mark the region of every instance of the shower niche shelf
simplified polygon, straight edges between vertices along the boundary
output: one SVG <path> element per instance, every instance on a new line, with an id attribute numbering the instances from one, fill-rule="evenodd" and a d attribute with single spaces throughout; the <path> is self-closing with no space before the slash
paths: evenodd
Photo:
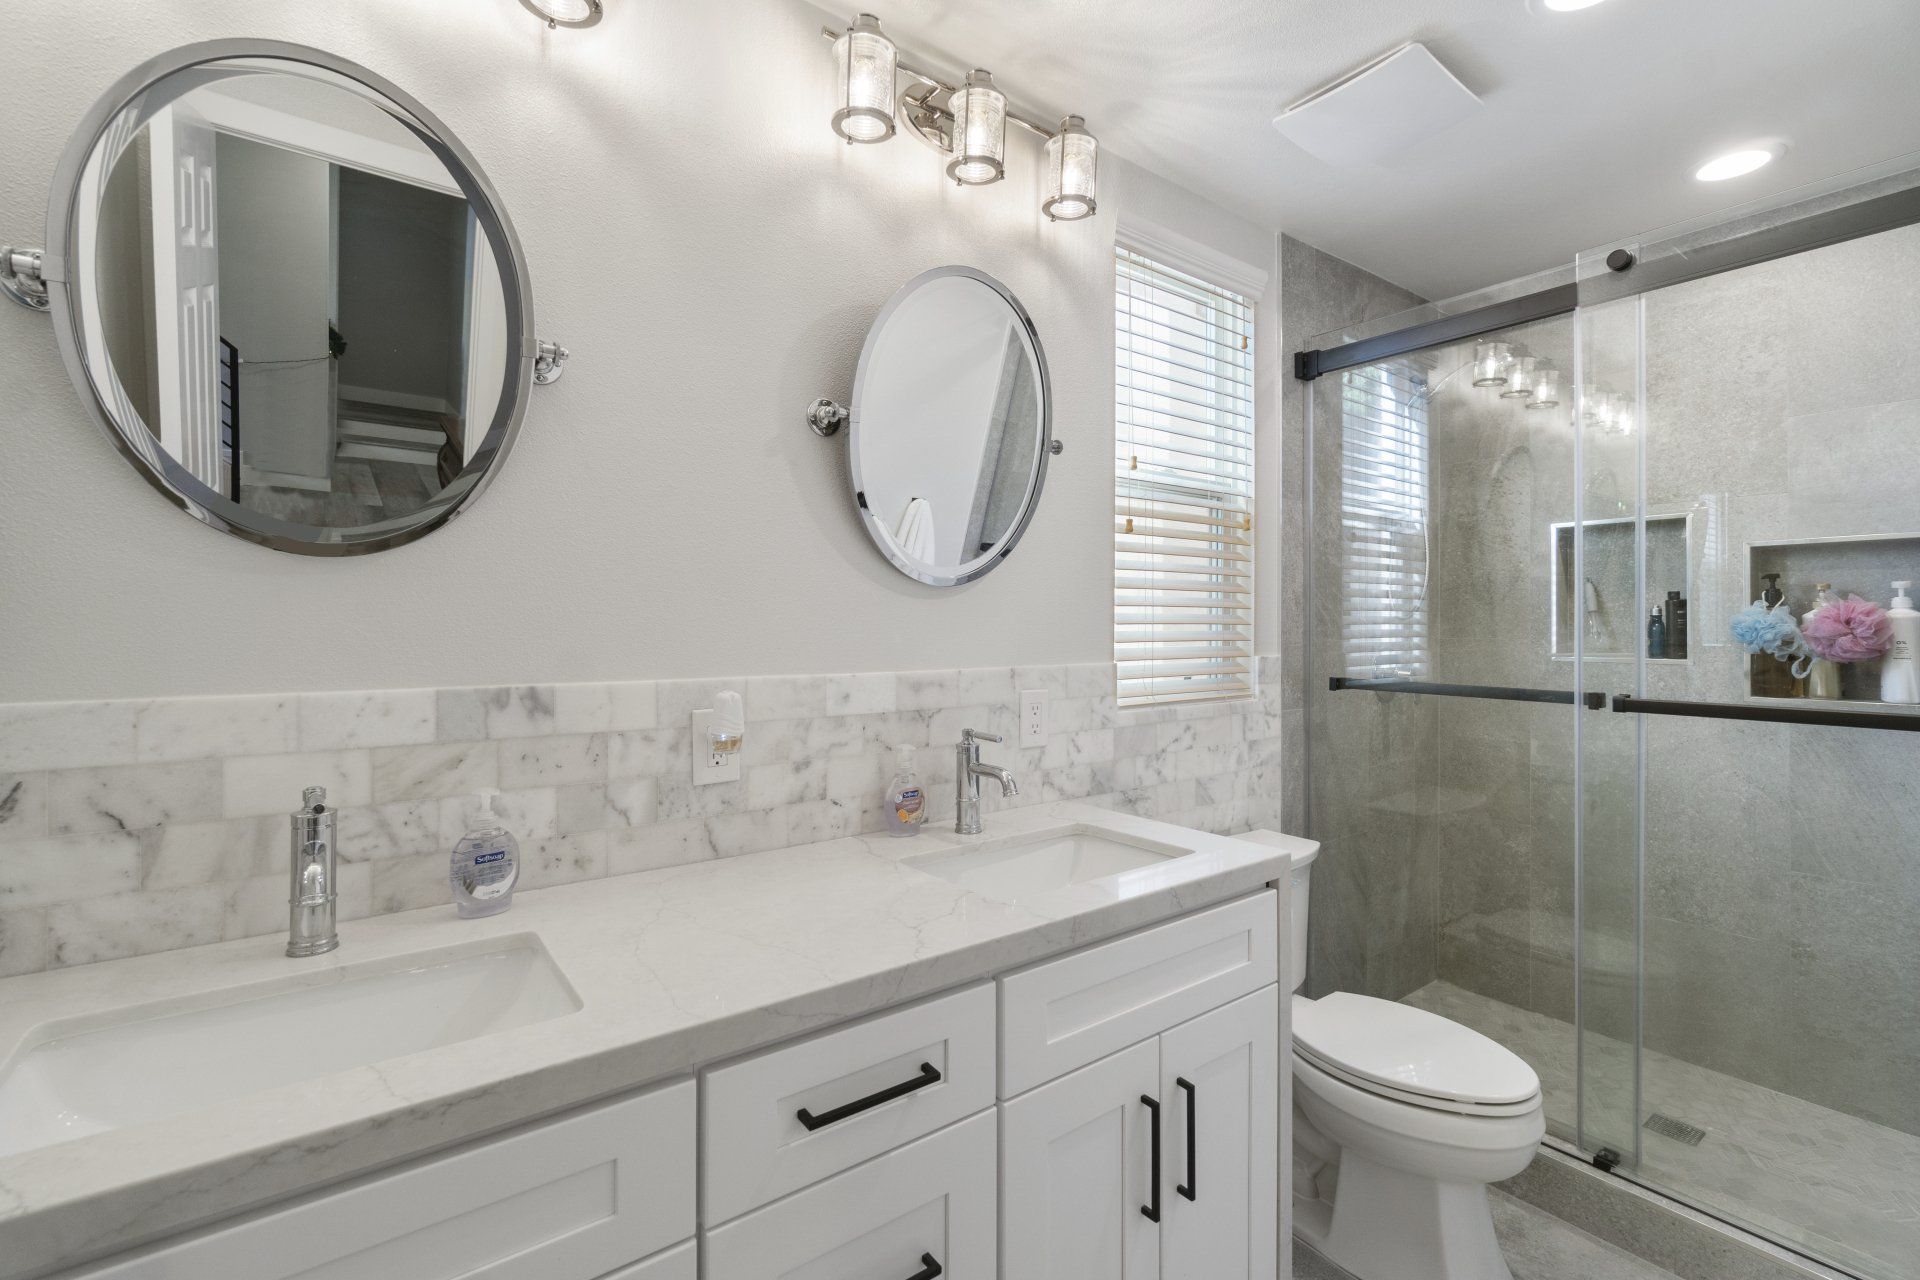
<path id="1" fill-rule="evenodd" d="M 1635 547 L 1638 533 L 1633 516 L 1585 520 L 1584 581 L 1575 575 L 1576 524 L 1570 521 L 1551 524 L 1549 549 L 1553 607 L 1550 652 L 1555 659 L 1574 659 L 1579 628 L 1586 627 L 1585 658 L 1633 661 L 1647 643 L 1647 619 L 1640 614 L 1636 600 Z M 1695 597 L 1690 565 L 1691 514 L 1665 514 L 1646 517 L 1646 589 L 1649 606 L 1663 602 L 1668 591 L 1678 589 L 1691 606 Z M 1688 653 L 1650 661 L 1669 663 L 1686 662 Z M 1699 637 L 1690 634 L 1689 653 L 1699 650 Z"/>
<path id="2" fill-rule="evenodd" d="M 1822 538 L 1752 542 L 1746 546 L 1747 600 L 1758 600 L 1767 586 L 1765 574 L 1779 574 L 1779 586 L 1796 617 L 1804 615 L 1812 606 L 1818 583 L 1829 583 L 1836 597 L 1856 595 L 1885 607 L 1891 603 L 1893 580 L 1920 581 L 1920 533 L 1846 535 Z M 1879 701 L 1880 662 L 1841 664 L 1841 696 L 1835 700 L 1805 697 L 1805 681 L 1793 681 L 1781 662 L 1762 654 L 1748 658 L 1748 699 L 1786 705 L 1815 703 L 1839 709 L 1850 705 L 1865 710 L 1901 710 L 1903 704 L 1886 704 Z M 1920 705 L 1910 709 L 1920 715 Z"/>

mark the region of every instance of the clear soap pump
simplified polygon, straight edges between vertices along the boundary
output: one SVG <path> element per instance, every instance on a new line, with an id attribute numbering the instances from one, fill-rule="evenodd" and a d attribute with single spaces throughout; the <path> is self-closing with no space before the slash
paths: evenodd
<path id="1" fill-rule="evenodd" d="M 903 744 L 895 746 L 895 771 L 888 787 L 886 815 L 887 830 L 894 836 L 913 836 L 922 829 L 926 816 L 926 800 L 925 793 L 913 771 L 914 746 Z"/>
<path id="2" fill-rule="evenodd" d="M 483 790 L 467 821 L 467 832 L 456 844 L 452 852 L 450 874 L 454 902 L 460 918 L 480 918 L 508 910 L 519 871 L 518 843 L 492 809 L 496 791 Z"/>

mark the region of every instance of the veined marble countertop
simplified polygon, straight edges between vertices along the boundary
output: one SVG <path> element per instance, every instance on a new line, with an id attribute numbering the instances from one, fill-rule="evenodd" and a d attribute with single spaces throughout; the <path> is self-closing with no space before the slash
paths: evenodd
<path id="1" fill-rule="evenodd" d="M 535 933 L 584 1003 L 570 1015 L 247 1096 L 191 1113 L 0 1158 L 0 1280 L 37 1276 L 668 1077 L 801 1033 L 948 988 L 1250 892 L 1286 875 L 1289 852 L 1071 802 L 992 814 L 985 836 L 857 837 L 527 892 L 503 916 L 461 921 L 449 905 L 343 923 L 340 949 L 320 958 L 286 959 L 280 934 L 0 980 L 0 1062 L 12 1060 L 40 1024 L 195 996 L 219 1005 L 219 993 L 251 984 L 336 981 L 371 963 L 490 938 Z M 1192 855 L 1009 906 L 901 864 L 907 856 L 1082 823 L 1195 849 Z"/>

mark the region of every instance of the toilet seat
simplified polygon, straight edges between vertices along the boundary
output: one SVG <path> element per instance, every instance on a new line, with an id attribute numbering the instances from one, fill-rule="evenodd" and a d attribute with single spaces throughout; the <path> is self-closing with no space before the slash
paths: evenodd
<path id="1" fill-rule="evenodd" d="M 1492 1118 L 1523 1115 L 1539 1107 L 1540 1080 L 1528 1064 L 1492 1039 L 1448 1019 L 1411 1006 L 1350 993 L 1334 993 L 1315 1001 L 1296 998 L 1293 1004 L 1295 1053 L 1322 1071 L 1355 1088 L 1413 1106 Z"/>

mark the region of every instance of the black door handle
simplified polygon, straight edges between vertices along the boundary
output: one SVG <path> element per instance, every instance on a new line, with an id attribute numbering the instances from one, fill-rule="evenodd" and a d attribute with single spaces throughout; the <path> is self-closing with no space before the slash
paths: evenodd
<path id="1" fill-rule="evenodd" d="M 1140 1100 L 1150 1111 L 1150 1159 L 1151 1167 L 1150 1204 L 1141 1207 L 1141 1213 L 1149 1220 L 1158 1224 L 1161 1220 L 1161 1199 L 1160 1192 L 1161 1170 L 1161 1118 L 1160 1105 L 1155 1099 L 1143 1094 Z"/>
<path id="2" fill-rule="evenodd" d="M 798 1120 L 810 1132 L 814 1131 L 912 1093 L 942 1080 L 942 1073 L 931 1064 L 923 1062 L 918 1077 L 817 1115 L 802 1106 L 796 1113 Z"/>
<path id="3" fill-rule="evenodd" d="M 1197 1156 L 1197 1088 L 1186 1078 L 1176 1078 L 1176 1084 L 1186 1095 L 1187 1121 L 1186 1178 L 1184 1184 L 1175 1186 L 1177 1193 L 1190 1201 L 1197 1201 L 1197 1178 L 1196 1174 Z"/>
<path id="4" fill-rule="evenodd" d="M 907 1280 L 934 1280 L 943 1274 L 943 1269 L 940 1263 L 929 1253 L 923 1253 L 921 1259 L 922 1269 L 911 1276 Z"/>

